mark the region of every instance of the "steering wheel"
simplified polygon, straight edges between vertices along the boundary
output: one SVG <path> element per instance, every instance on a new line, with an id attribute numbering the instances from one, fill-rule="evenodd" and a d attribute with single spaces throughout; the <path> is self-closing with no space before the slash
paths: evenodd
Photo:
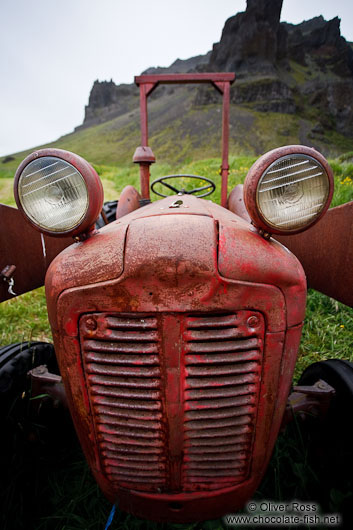
<path id="1" fill-rule="evenodd" d="M 213 193 L 216 187 L 213 181 L 205 177 L 201 177 L 196 175 L 182 174 L 177 174 L 173 175 L 164 176 L 154 180 L 151 184 L 151 190 L 156 194 L 162 197 L 168 197 L 169 195 L 162 194 L 154 189 L 155 185 L 158 183 L 174 192 L 174 193 L 179 195 L 188 194 L 194 194 L 198 197 L 204 197 L 209 195 Z M 165 181 L 172 178 L 185 178 L 183 177 L 195 179 L 208 182 L 208 184 L 200 187 L 194 188 L 192 190 L 188 191 L 183 188 L 182 189 L 178 189 L 173 186 Z M 210 190 L 203 193 L 199 194 L 197 193 L 205 190 Z"/>

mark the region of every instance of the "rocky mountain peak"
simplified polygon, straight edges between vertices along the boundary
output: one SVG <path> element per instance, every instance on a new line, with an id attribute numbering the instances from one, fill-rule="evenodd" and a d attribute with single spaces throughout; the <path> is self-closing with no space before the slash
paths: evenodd
<path id="1" fill-rule="evenodd" d="M 225 23 L 220 42 L 214 45 L 210 61 L 210 66 L 213 70 L 234 71 L 240 76 L 244 73 L 254 68 L 263 73 L 273 72 L 274 66 L 277 60 L 279 47 L 282 40 L 280 28 L 280 17 L 283 0 L 247 0 L 247 10 L 230 18 Z"/>
<path id="2" fill-rule="evenodd" d="M 332 130 L 353 138 L 353 47 L 340 34 L 340 18 L 327 21 L 320 15 L 296 25 L 280 21 L 283 0 L 247 0 L 246 11 L 230 17 L 225 23 L 220 40 L 207 54 L 183 60 L 177 59 L 169 68 L 151 67 L 143 73 L 178 73 L 198 71 L 229 71 L 237 73 L 237 81 L 231 88 L 231 103 L 253 111 L 295 114 L 312 124 L 306 126 L 303 141 L 311 140 Z M 112 81 L 94 82 L 85 114 L 84 126 L 100 123 L 121 115 L 138 107 L 138 91 L 134 85 L 116 85 Z M 216 101 L 217 93 L 202 86 L 197 90 L 194 105 L 206 105 Z M 153 96 L 158 98 L 161 90 Z"/>

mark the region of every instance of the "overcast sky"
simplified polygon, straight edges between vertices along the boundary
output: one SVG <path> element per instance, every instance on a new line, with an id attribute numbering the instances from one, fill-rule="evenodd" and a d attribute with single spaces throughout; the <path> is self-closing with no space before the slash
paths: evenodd
<path id="1" fill-rule="evenodd" d="M 210 51 L 213 43 L 219 41 L 225 20 L 240 11 L 245 11 L 246 0 L 152 0 L 148 1 L 136 0 L 0 0 L 0 72 L 0 156 L 36 146 L 56 139 L 62 135 L 70 132 L 83 121 L 84 107 L 88 102 L 89 93 L 95 79 L 112 80 L 116 83 L 132 83 L 134 77 L 150 66 L 168 66 L 177 58 L 184 59 Z M 341 19 L 341 33 L 348 41 L 353 41 L 352 14 L 353 0 L 284 0 L 281 19 L 295 24 L 321 14 L 328 20 L 338 15 Z"/>

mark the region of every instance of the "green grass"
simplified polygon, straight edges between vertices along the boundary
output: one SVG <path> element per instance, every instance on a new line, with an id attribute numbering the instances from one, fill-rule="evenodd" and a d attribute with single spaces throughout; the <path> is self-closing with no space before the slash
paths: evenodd
<path id="1" fill-rule="evenodd" d="M 303 329 L 302 336 L 295 373 L 297 379 L 304 369 L 312 363 L 331 358 L 340 358 L 353 361 L 353 309 L 330 298 L 314 290 L 309 290 L 307 300 L 305 323 Z"/>
<path id="2" fill-rule="evenodd" d="M 151 167 L 151 181 L 162 176 L 172 174 L 192 174 L 206 177 L 214 180 L 216 187 L 216 192 L 208 198 L 217 203 L 220 203 L 220 188 L 221 184 L 220 171 L 221 162 L 219 158 L 210 158 L 206 159 L 187 161 L 176 166 L 169 164 L 153 164 Z M 114 188 L 117 193 L 116 198 L 128 183 L 139 189 L 139 176 L 138 167 L 132 164 L 129 164 L 123 167 L 117 167 L 106 165 L 94 165 L 103 182 L 105 190 L 105 199 L 109 201 L 112 196 L 111 190 Z M 353 200 L 353 163 L 333 159 L 329 161 L 334 173 L 335 189 L 334 195 L 331 207 L 339 205 Z M 252 164 L 256 161 L 257 157 L 253 156 L 229 156 L 229 164 L 228 193 L 237 184 L 244 182 L 246 175 Z M 179 184 L 191 184 L 185 181 L 179 181 Z M 158 200 L 158 197 L 152 194 L 152 200 Z M 109 188 L 109 195 L 106 193 Z M 174 184 L 178 184 L 176 180 Z"/>
<path id="3" fill-rule="evenodd" d="M 337 160 L 331 160 L 330 164 L 334 173 L 335 183 L 335 190 L 331 207 L 337 206 L 353 200 L 353 162 L 340 162 Z"/>
<path id="4" fill-rule="evenodd" d="M 4 302 L 0 306 L 0 345 L 5 345 L 17 342 L 36 340 L 51 341 L 52 337 L 47 315 L 46 303 L 44 287 L 38 289 Z"/>
<path id="5" fill-rule="evenodd" d="M 7 205 L 11 206 L 15 206 L 15 201 L 13 193 L 13 177 L 9 178 L 1 178 L 0 181 L 0 202 Z"/>

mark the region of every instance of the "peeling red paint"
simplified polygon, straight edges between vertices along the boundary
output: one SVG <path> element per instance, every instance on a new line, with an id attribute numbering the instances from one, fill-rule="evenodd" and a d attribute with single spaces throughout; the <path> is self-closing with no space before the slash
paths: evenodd
<path id="1" fill-rule="evenodd" d="M 55 334 L 55 345 L 64 374 L 70 367 L 70 380 L 86 384 L 91 413 L 87 408 L 87 396 L 73 388 L 69 400 L 79 437 L 96 478 L 107 497 L 133 513 L 149 517 L 152 512 L 158 520 L 186 521 L 202 517 L 214 518 L 241 505 L 253 493 L 265 470 L 269 447 L 273 447 L 283 406 L 282 400 L 291 378 L 296 352 L 285 340 L 289 325 L 301 323 L 305 300 L 304 276 L 296 258 L 276 243 L 263 240 L 248 223 L 215 205 L 187 195 L 183 200 L 188 207 L 183 212 L 165 213 L 158 204 L 168 206 L 176 197 L 145 207 L 144 215 L 139 208 L 101 231 L 107 243 L 107 256 L 112 256 L 109 245 L 113 247 L 120 267 L 110 264 L 108 272 L 97 270 L 94 262 L 85 261 L 85 272 L 73 266 L 70 276 L 64 261 L 72 259 L 68 250 L 57 258 L 47 281 L 48 302 L 53 327 L 61 331 Z M 199 437 L 202 448 L 206 442 L 199 427 L 207 430 L 207 423 L 217 422 L 217 428 L 208 435 L 211 449 L 229 438 L 238 461 L 233 466 L 233 472 L 224 473 L 221 461 L 201 483 L 193 474 L 201 461 L 193 456 L 194 437 Z M 222 417 L 222 409 L 211 407 L 224 399 L 225 408 L 238 407 L 241 412 L 233 418 Z M 243 463 L 239 444 L 246 442 L 250 448 L 251 469 Z M 93 235 L 87 256 L 99 252 L 101 239 Z M 130 452 L 139 458 L 129 472 Z M 170 509 L 170 502 L 182 503 L 180 512 Z M 84 371 L 77 360 L 78 343 L 84 365 Z M 285 378 L 279 374 L 287 358 Z M 151 475 L 151 461 L 156 463 L 155 475 Z M 235 328 L 227 318 L 239 319 Z M 64 343 L 59 338 L 62 333 L 66 334 Z M 236 373 L 243 365 L 245 372 Z M 239 349 L 232 350 L 239 341 Z M 145 430 L 145 422 L 152 428 Z"/>
<path id="2" fill-rule="evenodd" d="M 83 397 L 85 406 L 86 406 L 87 413 L 90 413 L 90 408 L 85 378 L 82 364 L 81 359 L 81 355 L 80 348 L 78 342 L 76 342 L 77 346 L 77 369 L 80 379 Z"/>

